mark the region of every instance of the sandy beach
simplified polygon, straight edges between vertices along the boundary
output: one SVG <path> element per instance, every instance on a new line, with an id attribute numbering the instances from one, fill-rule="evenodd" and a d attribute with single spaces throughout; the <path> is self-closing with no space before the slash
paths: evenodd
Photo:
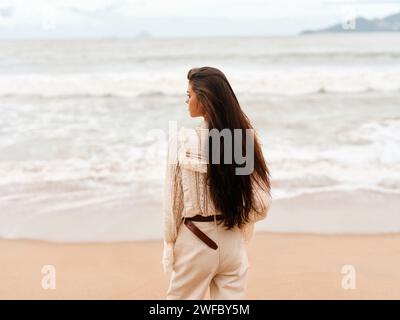
<path id="1" fill-rule="evenodd" d="M 400 234 L 394 234 L 371 236 L 342 236 L 272 233 L 256 233 L 253 240 L 248 246 L 250 265 L 247 299 L 400 299 Z M 170 275 L 163 273 L 160 261 L 162 246 L 162 241 L 125 242 L 108 244 L 66 244 L 27 240 L 0 240 L 0 263 L 1 267 L 0 284 L 0 299 L 164 299 Z M 56 289 L 44 290 L 41 285 L 43 275 L 41 271 L 44 265 L 53 265 L 56 269 Z M 341 285 L 344 276 L 341 272 L 343 265 L 353 265 L 356 274 L 355 289 L 343 289 Z"/>

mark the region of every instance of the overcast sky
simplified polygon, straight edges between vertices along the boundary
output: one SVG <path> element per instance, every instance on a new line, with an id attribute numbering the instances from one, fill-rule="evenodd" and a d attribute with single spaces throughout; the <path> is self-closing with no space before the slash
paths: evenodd
<path id="1" fill-rule="evenodd" d="M 380 17 L 400 11 L 400 0 L 357 0 L 350 1 L 342 0 L 278 0 L 274 1 L 264 0 L 147 0 L 0 0 L 0 38 L 54 38 L 65 37 L 69 38 L 82 37 L 129 37 L 145 32 L 157 37 L 216 36 L 265 35 L 293 35 L 303 30 L 325 27 L 355 16 L 362 16 L 367 18 Z"/>

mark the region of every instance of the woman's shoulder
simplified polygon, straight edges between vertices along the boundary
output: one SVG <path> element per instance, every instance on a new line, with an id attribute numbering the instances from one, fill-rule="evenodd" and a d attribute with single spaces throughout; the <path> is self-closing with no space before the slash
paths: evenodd
<path id="1" fill-rule="evenodd" d="M 178 132 L 177 136 L 178 152 L 178 161 L 182 168 L 194 171 L 203 172 L 207 172 L 207 151 L 205 147 L 205 138 L 201 138 L 205 135 L 202 132 L 199 127 L 193 128 L 181 127 Z"/>

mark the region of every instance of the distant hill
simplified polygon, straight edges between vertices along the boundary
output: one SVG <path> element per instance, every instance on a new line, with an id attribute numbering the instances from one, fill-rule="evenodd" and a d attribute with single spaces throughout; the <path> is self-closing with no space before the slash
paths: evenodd
<path id="1" fill-rule="evenodd" d="M 400 32 L 400 12 L 395 14 L 390 15 L 381 19 L 373 19 L 369 20 L 362 17 L 358 17 L 353 21 L 345 21 L 341 23 L 325 28 L 317 30 L 305 30 L 300 32 L 300 34 L 328 33 L 361 32 Z"/>
<path id="2" fill-rule="evenodd" d="M 136 38 L 148 38 L 152 37 L 151 33 L 146 31 L 143 31 L 139 32 L 136 36 Z"/>

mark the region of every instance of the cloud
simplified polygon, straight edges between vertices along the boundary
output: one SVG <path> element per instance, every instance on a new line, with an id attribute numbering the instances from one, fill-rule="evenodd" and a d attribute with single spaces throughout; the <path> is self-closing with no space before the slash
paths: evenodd
<path id="1" fill-rule="evenodd" d="M 0 10 L 0 17 L 6 18 L 10 18 L 14 16 L 16 9 L 14 6 L 8 6 L 6 7 L 1 7 Z"/>
<path id="2" fill-rule="evenodd" d="M 121 1 L 121 2 L 109 4 L 104 6 L 105 7 L 97 7 L 90 9 L 83 9 L 76 7 L 71 7 L 66 9 L 66 10 L 76 14 L 78 14 L 89 17 L 94 18 L 100 18 L 107 17 L 111 15 L 116 14 L 116 11 L 124 5 L 124 1 Z"/>

